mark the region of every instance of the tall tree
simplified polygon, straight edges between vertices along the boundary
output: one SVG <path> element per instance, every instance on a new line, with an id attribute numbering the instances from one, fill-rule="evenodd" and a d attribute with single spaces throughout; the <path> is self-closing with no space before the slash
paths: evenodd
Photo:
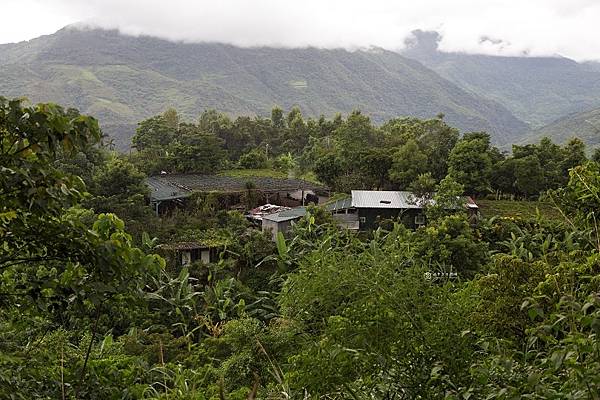
<path id="1" fill-rule="evenodd" d="M 490 187 L 490 179 L 492 164 L 489 152 L 489 135 L 478 133 L 465 135 L 452 150 L 448 159 L 449 175 L 464 186 L 466 192 L 471 195 L 476 195 L 486 193 Z"/>
<path id="2" fill-rule="evenodd" d="M 423 153 L 414 139 L 410 139 L 394 153 L 392 166 L 389 172 L 390 179 L 404 190 L 408 189 L 412 182 L 416 180 L 419 175 L 427 172 L 427 156 Z"/>
<path id="3" fill-rule="evenodd" d="M 225 156 L 225 153 L 222 147 L 223 141 L 213 134 L 202 132 L 196 125 L 190 124 L 181 124 L 180 127 L 181 132 L 180 137 L 169 146 L 169 150 L 170 156 L 169 161 L 172 171 L 176 172 L 191 173 L 212 173 L 219 169 Z"/>
<path id="4" fill-rule="evenodd" d="M 587 159 L 585 152 L 585 144 L 578 138 L 572 138 L 563 148 L 563 158 L 561 166 L 563 171 L 563 175 L 565 178 L 565 183 L 568 176 L 568 172 L 570 169 L 585 163 Z"/>

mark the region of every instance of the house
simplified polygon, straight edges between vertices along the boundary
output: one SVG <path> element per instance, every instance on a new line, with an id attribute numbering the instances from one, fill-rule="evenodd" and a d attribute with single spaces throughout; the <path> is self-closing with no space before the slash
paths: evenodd
<path id="1" fill-rule="evenodd" d="M 167 258 L 171 258 L 175 266 L 184 266 L 189 265 L 197 261 L 201 261 L 206 264 L 218 261 L 219 257 L 219 251 L 218 247 L 212 246 L 194 241 L 189 242 L 180 242 L 161 245 L 159 247 Z"/>
<path id="2" fill-rule="evenodd" d="M 280 212 L 285 210 L 289 210 L 292 208 L 267 203 L 263 205 L 257 207 L 251 210 L 246 213 L 246 219 L 256 226 L 261 226 L 264 217 L 268 215 Z"/>
<path id="3" fill-rule="evenodd" d="M 223 202 L 223 208 L 233 208 L 244 203 L 243 198 L 251 192 L 257 203 L 262 202 L 291 207 L 320 201 L 324 199 L 315 193 L 324 193 L 326 189 L 319 185 L 299 179 L 288 178 L 284 179 L 269 177 L 247 177 L 243 178 L 218 175 L 184 174 L 163 174 L 148 177 L 146 183 L 149 189 L 149 202 L 157 215 L 163 214 L 171 209 L 185 204 L 186 200 L 195 193 L 218 193 Z"/>
<path id="4" fill-rule="evenodd" d="M 426 202 L 422 201 L 414 196 L 411 192 L 403 191 L 377 191 L 355 190 L 351 192 L 352 196 L 352 207 L 357 210 L 360 231 L 375 229 L 378 227 L 380 221 L 388 219 L 398 219 L 407 226 L 414 229 L 419 227 L 425 224 L 425 218 L 424 209 Z"/>
<path id="5" fill-rule="evenodd" d="M 270 232 L 274 241 L 275 241 L 279 232 L 281 232 L 285 235 L 290 231 L 294 223 L 306 215 L 306 207 L 297 207 L 262 216 L 262 232 Z"/>
<path id="6" fill-rule="evenodd" d="M 376 229 L 381 221 L 391 219 L 398 219 L 405 225 L 413 229 L 425 225 L 426 219 L 424 208 L 428 205 L 433 204 L 434 200 L 421 198 L 408 191 L 383 191 L 353 190 L 350 197 L 328 204 L 327 209 L 332 212 L 334 218 L 349 227 L 363 231 Z M 470 216 L 478 214 L 478 206 L 470 197 L 466 197 L 464 202 Z"/>

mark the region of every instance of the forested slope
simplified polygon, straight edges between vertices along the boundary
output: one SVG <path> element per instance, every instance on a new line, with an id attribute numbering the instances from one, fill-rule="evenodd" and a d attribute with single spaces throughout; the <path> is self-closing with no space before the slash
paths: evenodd
<path id="1" fill-rule="evenodd" d="M 600 145 L 600 108 L 590 110 L 565 116 L 541 128 L 526 136 L 525 140 L 532 142 L 541 137 L 546 136 L 559 143 L 567 142 L 572 137 L 578 137 L 591 146 L 596 146 Z"/>

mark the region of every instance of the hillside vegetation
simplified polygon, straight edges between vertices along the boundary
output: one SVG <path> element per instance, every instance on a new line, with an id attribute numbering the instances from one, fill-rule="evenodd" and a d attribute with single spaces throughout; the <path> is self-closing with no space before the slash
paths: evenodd
<path id="1" fill-rule="evenodd" d="M 596 147 L 600 145 L 600 108 L 596 108 L 591 110 L 579 113 L 568 115 L 557 120 L 533 132 L 525 137 L 525 140 L 531 142 L 540 137 L 546 136 L 559 143 L 564 143 L 573 137 L 578 137 L 591 146 Z"/>
<path id="2" fill-rule="evenodd" d="M 363 399 L 557 399 L 600 399 L 600 255 L 596 212 L 600 207 L 600 151 L 589 161 L 579 139 L 560 147 L 546 138 L 536 145 L 514 146 L 511 157 L 498 152 L 484 132 L 460 134 L 440 119 L 395 118 L 378 127 L 358 111 L 332 120 L 304 118 L 298 109 L 273 109 L 271 118 L 230 118 L 214 111 L 204 113 L 196 123 L 182 122 L 174 109 L 140 122 L 133 141 L 138 153 L 118 154 L 97 146 L 102 136 L 96 119 L 55 104 L 30 105 L 0 97 L 0 382 L 0 399 L 254 400 Z M 273 236 L 268 226 L 258 227 L 240 212 L 262 204 L 261 181 L 274 183 L 271 168 L 281 172 L 297 169 L 312 173 L 338 193 L 358 188 L 411 189 L 422 201 L 426 225 L 413 230 L 402 209 L 358 233 L 342 228 L 328 210 L 311 205 L 301 210 L 285 210 L 299 218 Z M 150 196 L 145 170 L 151 168 L 171 177 L 179 188 L 237 182 L 239 196 L 197 192 L 157 216 L 144 197 Z M 482 219 L 464 211 L 463 194 L 481 199 L 492 193 L 501 198 L 547 199 L 563 218 L 555 218 L 537 202 L 481 202 Z M 247 170 L 248 180 L 207 174 L 226 172 Z"/>
<path id="3" fill-rule="evenodd" d="M 333 115 L 338 112 L 347 113 L 357 108 L 368 114 L 378 123 L 401 114 L 427 118 L 443 113 L 449 123 L 463 130 L 484 130 L 491 133 L 496 143 L 508 143 L 527 130 L 527 126 L 498 103 L 467 92 L 419 63 L 393 52 L 378 50 L 349 52 L 344 50 L 253 48 L 244 48 L 212 43 L 194 44 L 176 43 L 149 37 L 134 37 L 122 35 L 115 31 L 81 30 L 66 28 L 52 35 L 25 42 L 0 46 L 0 93 L 5 96 L 27 96 L 33 101 L 54 101 L 97 116 L 105 133 L 110 133 L 119 148 L 126 149 L 135 130 L 136 122 L 173 106 L 187 118 L 197 118 L 202 110 L 214 108 L 234 115 L 266 115 L 275 104 L 287 109 L 297 104 L 306 116 Z"/>

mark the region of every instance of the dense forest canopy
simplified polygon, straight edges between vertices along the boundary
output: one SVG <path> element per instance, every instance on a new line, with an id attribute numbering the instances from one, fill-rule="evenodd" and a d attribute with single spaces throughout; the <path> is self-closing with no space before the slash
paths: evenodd
<path id="1" fill-rule="evenodd" d="M 427 176 L 431 178 L 433 187 L 448 175 L 464 186 L 466 193 L 476 196 L 494 193 L 525 198 L 538 196 L 549 189 L 555 189 L 567 183 L 569 169 L 586 161 L 585 143 L 575 137 L 561 147 L 545 137 L 537 144 L 513 145 L 511 155 L 493 146 L 489 135 L 484 132 L 467 133 L 461 136 L 459 131 L 446 123 L 443 115 L 429 120 L 414 118 L 394 118 L 379 126 L 358 110 L 344 118 L 338 114 L 334 119 L 304 117 L 297 107 L 286 113 L 280 107 L 274 107 L 270 118 L 256 117 L 238 117 L 233 119 L 226 114 L 211 110 L 204 111 L 195 123 L 183 122 L 176 110 L 171 109 L 139 123 L 131 144 L 137 151 L 130 159 L 139 169 L 148 174 L 166 173 L 211 173 L 231 167 L 260 169 L 270 167 L 286 171 L 294 170 L 301 175 L 311 170 L 320 181 L 336 191 L 344 192 L 353 189 L 392 189 L 411 190 Z"/>
<path id="2" fill-rule="evenodd" d="M 506 399 L 597 399 L 600 395 L 600 350 L 597 338 L 600 321 L 598 224 L 595 212 L 600 208 L 600 152 L 587 159 L 584 143 L 574 138 L 562 147 L 545 138 L 537 144 L 514 146 L 510 155 L 496 149 L 485 132 L 459 132 L 443 119 L 394 118 L 379 126 L 359 111 L 333 118 L 305 118 L 298 109 L 273 108 L 271 117 L 231 117 L 210 109 L 193 121 L 186 120 L 173 108 L 139 123 L 133 141 L 136 151 L 122 156 L 102 145 L 102 133 L 95 119 L 53 104 L 29 105 L 20 100 L 0 99 L 0 397 L 22 399 L 200 399 L 307 398 Z M 310 206 L 289 237 L 271 235 L 253 228 L 240 212 L 223 208 L 218 193 L 198 193 L 182 207 L 156 217 L 147 203 L 146 177 L 153 174 L 192 173 L 280 173 L 319 180 L 337 194 L 354 189 L 403 189 L 436 200 L 426 205 L 427 225 L 411 231 L 396 220 L 383 220 L 375 231 L 355 233 L 337 227 L 324 207 Z M 455 203 L 463 194 L 515 208 L 528 206 L 536 210 L 530 216 L 484 215 L 474 224 Z M 219 251 L 216 261 L 180 266 L 170 258 L 169 243 L 207 242 Z M 247 186 L 247 201 L 251 207 L 252 185 Z"/>

